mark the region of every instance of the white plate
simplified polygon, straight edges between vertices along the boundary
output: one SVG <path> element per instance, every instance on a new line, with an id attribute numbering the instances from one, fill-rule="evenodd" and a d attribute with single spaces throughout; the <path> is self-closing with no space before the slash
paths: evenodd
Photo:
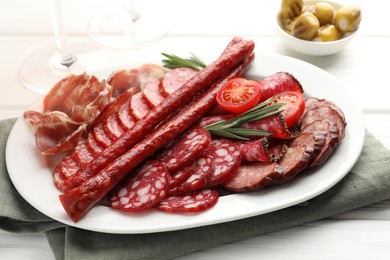
<path id="1" fill-rule="evenodd" d="M 139 213 L 124 213 L 105 206 L 95 205 L 78 223 L 73 223 L 66 214 L 58 198 L 60 192 L 54 187 L 52 177 L 52 170 L 59 158 L 45 157 L 38 152 L 33 135 L 22 118 L 18 119 L 9 136 L 6 152 L 6 161 L 11 179 L 17 190 L 30 204 L 43 213 L 52 218 L 63 223 L 83 229 L 109 233 L 146 233 L 176 230 L 208 225 L 241 219 L 274 211 L 303 202 L 324 192 L 341 180 L 349 171 L 357 160 L 362 148 L 364 139 L 364 124 L 361 111 L 337 80 L 326 72 L 308 63 L 288 57 L 270 54 L 257 54 L 255 61 L 248 73 L 248 77 L 261 78 L 279 71 L 286 71 L 292 73 L 303 85 L 306 95 L 329 99 L 339 105 L 344 111 L 348 124 L 343 142 L 329 160 L 321 167 L 302 173 L 292 181 L 286 184 L 252 193 L 222 196 L 216 206 L 209 210 L 199 214 L 170 214 L 152 210 Z M 106 71 L 107 76 L 111 71 Z M 35 104 L 35 109 L 40 106 Z"/>

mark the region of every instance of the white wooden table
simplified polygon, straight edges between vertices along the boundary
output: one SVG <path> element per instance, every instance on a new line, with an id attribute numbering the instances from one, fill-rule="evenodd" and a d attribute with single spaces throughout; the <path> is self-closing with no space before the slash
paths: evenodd
<path id="1" fill-rule="evenodd" d="M 104 49 L 109 55 L 114 67 L 149 57 L 160 58 L 160 52 L 184 54 L 195 52 L 201 57 L 212 49 L 221 50 L 233 36 L 238 35 L 255 40 L 257 50 L 292 56 L 311 63 L 325 70 L 337 78 L 347 88 L 363 110 L 366 126 L 390 150 L 390 50 L 390 29 L 388 21 L 388 1 L 382 0 L 365 1 L 361 0 L 339 0 L 340 4 L 355 3 L 362 8 L 363 18 L 359 34 L 346 50 L 336 55 L 325 57 L 310 57 L 298 54 L 288 49 L 279 41 L 274 28 L 274 19 L 281 1 L 261 0 L 211 0 L 183 1 L 175 0 L 155 1 L 149 0 L 135 1 L 140 10 L 149 6 L 156 11 L 164 12 L 167 20 L 171 23 L 170 32 L 161 40 L 152 45 L 134 50 L 122 50 Z M 261 259 L 339 259 L 390 259 L 390 199 L 333 217 L 210 249 L 185 256 L 179 259 Z M 18 75 L 19 66 L 27 56 L 39 49 L 53 44 L 52 29 L 47 0 L 1 0 L 0 8 L 0 120 L 18 116 L 40 96 L 28 90 L 19 82 Z M 14 234 L 0 230 L 0 259 L 55 259 L 43 234 Z M 97 0 L 68 0 L 62 2 L 64 21 L 69 41 L 92 43 L 86 32 L 89 19 L 100 9 L 115 4 L 120 4 L 120 0 L 111 1 Z"/>

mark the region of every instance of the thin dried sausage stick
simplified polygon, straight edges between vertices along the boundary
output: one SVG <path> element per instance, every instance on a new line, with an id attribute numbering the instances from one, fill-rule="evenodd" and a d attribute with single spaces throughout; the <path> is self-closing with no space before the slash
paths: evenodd
<path id="1" fill-rule="evenodd" d="M 248 42 L 244 48 L 250 51 L 245 61 L 239 65 L 224 78 L 212 86 L 211 89 L 190 106 L 182 110 L 181 113 L 177 114 L 170 120 L 158 127 L 158 129 L 148 136 L 142 141 L 114 161 L 96 175 L 90 178 L 77 187 L 60 196 L 60 200 L 66 212 L 75 223 L 96 203 L 102 199 L 115 185 L 125 177 L 127 173 L 133 169 L 141 162 L 146 159 L 163 146 L 193 124 L 216 104 L 216 94 L 229 79 L 240 76 L 246 71 L 254 57 L 252 53 L 254 47 L 253 42 Z"/>

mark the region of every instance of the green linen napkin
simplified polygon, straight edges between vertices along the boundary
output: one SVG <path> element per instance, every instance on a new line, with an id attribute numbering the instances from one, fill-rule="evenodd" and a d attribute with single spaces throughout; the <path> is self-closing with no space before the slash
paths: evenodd
<path id="1" fill-rule="evenodd" d="M 14 188 L 8 176 L 4 160 L 4 149 L 7 137 L 14 120 L 0 121 L 0 188 L 1 192 L 0 203 L 0 228 L 15 232 L 45 232 L 56 259 L 94 259 L 169 259 L 203 249 L 242 239 L 251 237 L 324 218 L 390 198 L 390 152 L 367 131 L 362 153 L 358 161 L 348 175 L 332 188 L 320 195 L 310 200 L 307 206 L 294 206 L 274 212 L 249 218 L 225 223 L 202 227 L 176 231 L 147 234 L 132 234 L 128 235 L 108 234 L 88 231 L 66 226 L 50 219 L 37 211 L 21 198 Z"/>

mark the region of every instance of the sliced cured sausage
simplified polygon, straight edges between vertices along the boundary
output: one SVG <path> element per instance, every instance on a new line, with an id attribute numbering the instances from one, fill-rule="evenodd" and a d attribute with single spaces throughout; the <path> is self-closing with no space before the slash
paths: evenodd
<path id="1" fill-rule="evenodd" d="M 286 124 L 282 115 L 281 114 L 278 114 L 271 116 L 261 119 L 253 121 L 246 123 L 243 124 L 242 127 L 250 129 L 263 130 L 272 133 L 271 137 L 273 138 L 286 139 L 290 139 L 294 137 L 293 133 L 287 128 Z"/>
<path id="2" fill-rule="evenodd" d="M 154 107 L 160 104 L 164 99 L 165 98 L 160 91 L 160 88 L 161 80 L 154 80 L 156 81 L 151 81 L 146 84 L 143 93 L 143 95 L 149 106 L 153 108 Z"/>
<path id="3" fill-rule="evenodd" d="M 125 132 L 125 130 L 121 125 L 118 118 L 118 114 L 116 113 L 111 115 L 107 118 L 107 119 L 104 124 L 104 128 L 105 132 L 107 132 L 111 139 L 116 140 Z"/>
<path id="4" fill-rule="evenodd" d="M 109 204 L 111 207 L 125 211 L 138 211 L 153 207 L 156 204 L 162 200 L 166 195 L 169 187 L 170 177 L 169 173 L 162 164 L 156 161 L 148 161 L 141 166 L 135 173 L 135 176 L 122 186 L 121 186 L 114 191 L 109 198 Z"/>
<path id="5" fill-rule="evenodd" d="M 202 188 L 208 184 L 211 176 L 215 168 L 214 164 L 213 157 L 207 154 L 205 155 L 202 154 L 196 161 L 194 161 L 192 165 L 187 167 L 186 171 L 192 171 L 189 177 L 181 183 L 176 186 L 169 189 L 168 193 L 176 195 L 177 194 L 181 194 L 185 193 Z"/>
<path id="6" fill-rule="evenodd" d="M 290 147 L 301 146 L 305 146 L 308 150 L 312 150 L 313 151 L 309 154 L 311 155 L 310 163 L 316 158 L 321 151 L 321 150 L 324 146 L 326 141 L 327 132 L 326 132 L 322 130 L 317 130 L 319 131 L 308 132 L 304 132 L 299 135 L 290 143 Z"/>
<path id="7" fill-rule="evenodd" d="M 79 167 L 78 163 L 74 161 L 71 154 L 67 154 L 63 159 L 60 164 L 57 165 L 54 170 L 54 174 L 53 178 L 54 180 L 54 184 L 57 189 L 61 191 L 65 191 L 66 189 L 65 182 L 75 174 L 76 174 L 79 169 Z"/>
<path id="8" fill-rule="evenodd" d="M 325 143 L 316 157 L 313 157 L 312 161 L 308 167 L 318 166 L 324 163 L 327 159 L 333 152 L 336 147 L 337 147 L 339 138 L 339 129 L 337 128 L 337 124 L 330 122 L 326 119 L 317 120 L 305 126 L 301 131 L 301 133 L 315 133 L 319 131 L 323 131 L 327 133 L 326 134 Z"/>
<path id="9" fill-rule="evenodd" d="M 236 116 L 237 115 L 231 114 L 228 114 L 224 115 L 217 115 L 204 117 L 199 120 L 197 124 L 198 125 L 204 127 L 209 125 L 215 123 L 222 121 L 228 120 Z"/>
<path id="10" fill-rule="evenodd" d="M 106 122 L 109 117 L 114 114 L 118 114 L 119 110 L 120 111 L 121 107 L 129 103 L 131 99 L 132 96 L 136 93 L 140 91 L 140 89 L 138 88 L 133 87 L 133 88 L 128 89 L 118 97 L 114 99 L 111 103 L 104 107 L 104 108 L 97 117 L 94 122 L 94 125 L 98 124 L 102 122 Z"/>
<path id="11" fill-rule="evenodd" d="M 255 139 L 248 141 L 235 141 L 240 151 L 242 161 L 251 162 L 260 161 L 264 162 L 277 161 L 282 157 L 285 152 L 287 148 L 286 141 L 279 139 L 269 139 L 265 137 L 259 139 Z"/>
<path id="12" fill-rule="evenodd" d="M 173 93 L 182 86 L 189 80 L 195 76 L 197 72 L 193 69 L 189 68 L 176 68 L 172 70 L 167 72 L 164 76 L 160 85 L 161 87 L 160 92 L 165 96 L 167 96 Z"/>
<path id="13" fill-rule="evenodd" d="M 200 212 L 210 208 L 214 206 L 218 202 L 219 196 L 218 191 L 211 189 L 205 189 L 201 190 L 197 190 L 187 194 L 177 195 L 169 195 L 163 199 L 160 203 L 156 205 L 157 210 L 173 213 Z"/>
<path id="14" fill-rule="evenodd" d="M 209 178 L 207 184 L 203 187 L 213 187 L 222 183 L 226 181 L 232 177 L 235 173 L 240 165 L 241 161 L 240 151 L 238 147 L 232 142 L 223 138 L 218 140 L 213 140 L 203 154 L 211 157 L 214 165 L 214 168 Z"/>
<path id="15" fill-rule="evenodd" d="M 285 72 L 279 72 L 266 77 L 266 78 L 260 81 L 260 86 L 261 92 L 262 94 L 259 102 L 262 102 L 268 99 L 278 93 L 280 93 L 286 91 L 297 91 L 303 93 L 303 89 L 300 83 L 294 76 L 289 73 Z"/>
<path id="16" fill-rule="evenodd" d="M 94 136 L 97 142 L 101 145 L 105 147 L 106 147 L 110 146 L 113 141 L 109 135 L 106 132 L 104 128 L 104 123 L 102 122 L 94 127 L 93 130 Z"/>
<path id="17" fill-rule="evenodd" d="M 138 120 L 146 116 L 151 110 L 151 108 L 147 103 L 144 98 L 142 93 L 140 92 L 137 93 L 132 96 L 132 97 L 130 105 L 131 112 L 134 117 Z"/>
<path id="18" fill-rule="evenodd" d="M 130 110 L 130 101 L 129 103 L 123 104 L 120 108 L 118 114 L 118 118 L 119 122 L 124 129 L 128 130 L 132 128 L 137 121 L 137 120 L 132 114 Z"/>
<path id="19" fill-rule="evenodd" d="M 171 173 L 171 177 L 169 186 L 169 190 L 173 190 L 175 189 L 182 183 L 190 177 L 193 172 L 194 172 L 192 167 L 186 167 L 182 169 Z"/>
<path id="20" fill-rule="evenodd" d="M 342 118 L 345 123 L 346 123 L 345 115 L 341 108 L 336 105 L 336 104 L 326 99 L 321 99 L 314 97 L 310 97 L 306 99 L 305 103 L 306 107 L 305 111 L 307 111 L 323 106 L 329 107 L 337 111 Z M 301 116 L 304 117 L 305 115 Z"/>
<path id="21" fill-rule="evenodd" d="M 256 191 L 261 189 L 272 184 L 273 180 L 279 178 L 283 173 L 285 168 L 276 163 L 272 162 L 254 162 L 242 164 L 232 178 L 225 182 L 220 185 L 227 190 L 233 192 L 245 192 Z"/>
<path id="22" fill-rule="evenodd" d="M 76 163 L 77 162 L 80 166 L 84 166 L 93 159 L 93 155 L 91 151 L 88 148 L 87 141 L 84 139 L 80 141 L 79 142 L 78 144 L 72 153 L 72 157 Z"/>
<path id="23" fill-rule="evenodd" d="M 308 166 L 313 148 L 308 146 L 294 146 L 288 148 L 285 155 L 282 159 L 278 162 L 279 166 L 283 167 L 284 169 L 283 173 L 275 178 L 272 179 L 271 185 L 281 184 L 290 180 L 294 178 L 298 174 L 302 171 Z"/>
<path id="24" fill-rule="evenodd" d="M 93 131 L 89 132 L 87 137 L 89 150 L 93 153 L 94 157 L 98 156 L 104 149 L 105 147 L 97 142 L 94 135 Z"/>
<path id="25" fill-rule="evenodd" d="M 185 167 L 191 164 L 203 151 L 211 142 L 211 136 L 208 131 L 201 127 L 193 127 L 184 133 L 177 139 L 176 139 L 170 143 L 165 147 L 163 149 L 157 160 L 161 162 L 165 166 L 169 172 L 173 172 Z"/>

